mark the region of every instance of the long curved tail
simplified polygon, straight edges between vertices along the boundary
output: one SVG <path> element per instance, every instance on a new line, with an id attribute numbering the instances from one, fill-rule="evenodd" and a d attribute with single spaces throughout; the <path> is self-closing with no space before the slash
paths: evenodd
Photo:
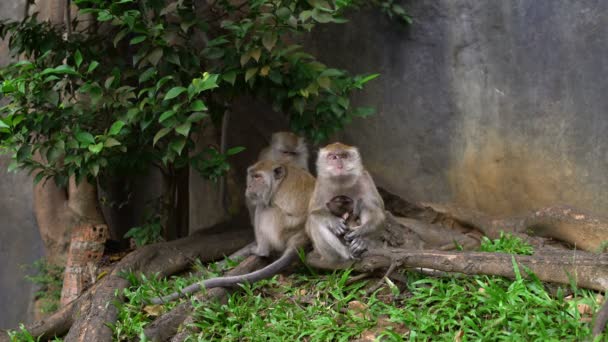
<path id="1" fill-rule="evenodd" d="M 180 291 L 161 297 L 155 297 L 150 300 L 150 304 L 161 304 L 172 301 L 179 298 L 198 291 L 204 287 L 208 289 L 219 287 L 233 287 L 240 284 L 251 283 L 264 279 L 272 277 L 291 264 L 295 260 L 297 260 L 298 256 L 297 249 L 293 248 L 288 248 L 281 256 L 281 257 L 262 269 L 246 274 L 233 276 L 219 277 L 205 280 L 202 282 L 193 284 L 186 287 Z"/>

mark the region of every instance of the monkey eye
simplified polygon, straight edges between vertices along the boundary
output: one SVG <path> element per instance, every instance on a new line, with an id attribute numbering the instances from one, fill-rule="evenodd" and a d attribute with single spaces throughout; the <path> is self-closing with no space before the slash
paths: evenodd
<path id="1" fill-rule="evenodd" d="M 332 160 L 336 160 L 338 157 L 337 155 L 333 154 L 332 154 L 328 156 L 328 159 Z"/>
<path id="2" fill-rule="evenodd" d="M 263 177 L 259 174 L 254 174 L 253 177 L 255 179 L 259 179 Z"/>

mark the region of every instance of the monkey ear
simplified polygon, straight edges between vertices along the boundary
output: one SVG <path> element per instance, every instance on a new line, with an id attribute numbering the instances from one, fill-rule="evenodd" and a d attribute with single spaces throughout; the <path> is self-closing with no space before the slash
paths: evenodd
<path id="1" fill-rule="evenodd" d="M 273 170 L 273 175 L 275 180 L 278 180 L 283 178 L 284 176 L 285 178 L 286 170 L 285 166 L 281 165 L 278 166 L 276 166 Z"/>

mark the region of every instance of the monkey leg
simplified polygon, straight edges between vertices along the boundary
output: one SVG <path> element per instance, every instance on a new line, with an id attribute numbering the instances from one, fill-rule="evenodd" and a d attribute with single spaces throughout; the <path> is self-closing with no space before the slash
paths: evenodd
<path id="1" fill-rule="evenodd" d="M 343 243 L 340 238 L 335 235 L 327 226 L 319 225 L 316 228 L 311 230 L 311 237 L 315 249 L 326 259 L 331 262 L 338 262 L 351 259 L 351 252 Z"/>

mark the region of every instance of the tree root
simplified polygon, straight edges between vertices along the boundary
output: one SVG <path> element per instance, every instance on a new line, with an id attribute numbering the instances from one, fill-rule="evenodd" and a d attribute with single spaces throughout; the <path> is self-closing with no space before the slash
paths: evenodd
<path id="1" fill-rule="evenodd" d="M 592 332 L 594 337 L 599 336 L 604 330 L 608 321 L 608 298 L 606 298 L 607 295 L 608 297 L 608 291 L 607 293 L 606 291 L 605 296 L 604 302 L 601 308 L 598 312 L 595 319 L 595 324 L 594 324 Z"/>
<path id="2" fill-rule="evenodd" d="M 608 254 L 600 255 L 577 251 L 561 252 L 547 252 L 529 256 L 498 253 L 467 252 L 410 251 L 395 249 L 391 250 L 375 250 L 367 252 L 362 261 L 354 265 L 354 269 L 366 272 L 376 269 L 388 267 L 395 262 L 399 262 L 405 267 L 418 267 L 429 268 L 447 272 L 456 272 L 471 275 L 492 275 L 513 278 L 517 276 L 513 261 L 519 266 L 522 277 L 526 278 L 527 274 L 522 267 L 529 269 L 540 281 L 568 284 L 574 281 L 579 287 L 602 291 L 608 287 Z"/>
<path id="3" fill-rule="evenodd" d="M 68 332 L 65 341 L 112 341 L 112 330 L 106 325 L 116 323 L 117 308 L 112 304 L 123 299 L 116 298 L 115 293 L 120 293 L 128 286 L 128 282 L 121 277 L 122 272 L 128 271 L 139 272 L 146 274 L 157 274 L 162 277 L 171 275 L 186 268 L 197 258 L 204 262 L 216 260 L 235 251 L 253 240 L 253 235 L 250 229 L 244 230 L 233 229 L 234 222 L 220 224 L 213 228 L 182 239 L 164 243 L 146 246 L 128 255 L 115 266 L 110 274 L 100 280 L 76 299 L 51 316 L 43 320 L 26 326 L 27 330 L 35 337 L 51 338 L 55 336 L 60 336 Z M 3 342 L 4 334 L 0 339 Z"/>

